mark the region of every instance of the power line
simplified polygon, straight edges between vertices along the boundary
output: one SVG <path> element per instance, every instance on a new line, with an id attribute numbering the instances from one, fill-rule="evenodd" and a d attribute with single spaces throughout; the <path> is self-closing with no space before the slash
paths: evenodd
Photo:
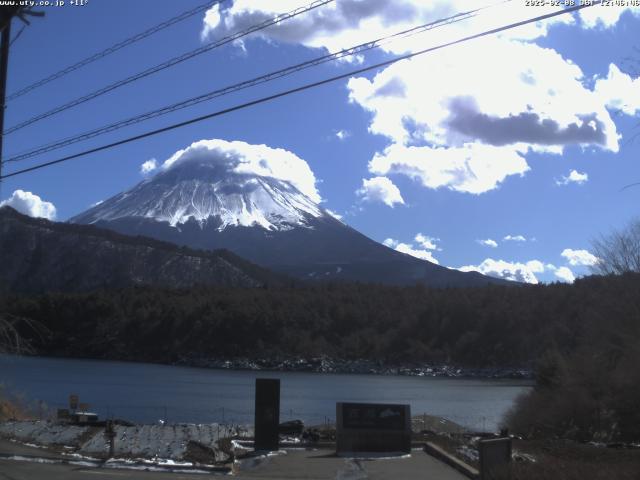
<path id="1" fill-rule="evenodd" d="M 189 125 L 261 104 L 277 99 L 357 75 L 384 67 L 438 50 L 525 25 L 541 21 L 561 15 L 577 11 L 600 4 L 600 1 L 596 0 L 591 4 L 578 5 L 547 14 L 492 29 L 433 47 L 414 52 L 335 76 L 287 90 L 228 108 L 134 136 L 108 144 L 37 165 L 0 176 L 0 180 L 44 168 L 129 143 Z"/>
<path id="2" fill-rule="evenodd" d="M 41 114 L 38 115 L 11 127 L 4 132 L 5 136 L 32 124 L 84 103 L 126 85 L 176 65 L 214 49 L 233 42 L 251 34 L 277 24 L 335 1 L 336 0 L 317 0 L 303 7 L 298 8 L 287 13 L 278 15 L 268 20 L 193 50 L 121 80 Z"/>
<path id="3" fill-rule="evenodd" d="M 146 38 L 155 34 L 180 22 L 206 10 L 212 6 L 219 3 L 224 0 L 212 0 L 187 11 L 133 36 L 115 44 L 78 62 L 48 76 L 25 87 L 9 95 L 6 100 L 8 102 L 24 95 L 40 87 L 60 78 L 85 66 Z M 22 31 L 16 35 L 15 41 Z"/>
<path id="4" fill-rule="evenodd" d="M 636 183 L 629 184 L 621 188 L 619 191 L 620 192 L 624 191 L 633 187 L 640 186 L 640 182 L 634 182 Z"/>
<path id="5" fill-rule="evenodd" d="M 22 34 L 26 28 L 26 25 L 23 25 L 21 29 L 18 32 L 13 38 L 10 42 L 9 44 L 10 48 L 19 38 Z"/>
<path id="6" fill-rule="evenodd" d="M 334 53 L 325 55 L 251 79 L 231 85 L 167 106 L 92 130 L 72 137 L 68 137 L 45 145 L 40 146 L 6 159 L 5 163 L 21 161 L 52 151 L 154 118 L 167 114 L 216 98 L 220 97 L 291 75 L 306 69 L 343 58 L 360 54 L 387 44 L 399 38 L 406 38 L 443 26 L 455 23 L 475 17 L 479 11 L 495 6 L 496 4 L 461 13 L 389 35 Z M 507 0 L 500 3 L 502 4 L 513 0 Z"/>

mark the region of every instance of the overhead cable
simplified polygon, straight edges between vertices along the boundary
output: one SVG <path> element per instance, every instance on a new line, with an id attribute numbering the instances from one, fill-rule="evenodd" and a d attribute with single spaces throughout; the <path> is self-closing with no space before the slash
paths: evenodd
<path id="1" fill-rule="evenodd" d="M 0 180 L 44 168 L 78 158 L 126 144 L 210 119 L 265 103 L 284 97 L 361 74 L 429 53 L 459 44 L 512 29 L 518 27 L 566 14 L 572 13 L 601 3 L 597 0 L 590 4 L 584 4 L 571 7 L 488 30 L 456 40 L 400 56 L 362 68 L 290 89 L 254 100 L 164 127 L 70 155 L 54 160 L 46 162 L 0 176 Z"/>
<path id="2" fill-rule="evenodd" d="M 6 102 L 13 100 L 81 68 L 105 57 L 135 43 L 153 35 L 173 25 L 191 17 L 197 14 L 205 11 L 214 5 L 219 3 L 224 0 L 212 0 L 186 11 L 159 24 L 113 45 L 82 60 L 35 82 L 26 86 L 19 90 L 7 96 Z M 18 38 L 14 38 L 14 41 Z"/>
<path id="3" fill-rule="evenodd" d="M 275 25 L 335 1 L 336 0 L 317 0 L 303 7 L 298 8 L 287 13 L 278 15 L 268 20 L 252 26 L 244 30 L 235 33 L 178 56 L 126 78 L 113 83 L 81 97 L 77 98 L 46 112 L 42 113 L 9 128 L 3 132 L 5 136 L 47 118 L 65 111 L 124 86 L 179 64 L 185 61 L 212 50 L 236 41 L 251 34 Z"/>

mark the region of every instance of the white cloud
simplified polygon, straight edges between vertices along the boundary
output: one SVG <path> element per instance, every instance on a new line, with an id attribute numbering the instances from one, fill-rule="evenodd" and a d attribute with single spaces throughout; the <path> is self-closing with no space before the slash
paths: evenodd
<path id="1" fill-rule="evenodd" d="M 546 35 L 550 26 L 556 24 L 573 24 L 578 28 L 590 28 L 598 23 L 589 16 L 600 16 L 605 25 L 613 25 L 620 17 L 603 11 L 622 9 L 597 7 L 582 10 L 580 23 L 575 22 L 578 14 L 564 15 L 433 52 L 389 66 L 370 79 L 365 77 L 353 78 L 348 83 L 350 100 L 371 114 L 370 132 L 388 138 L 389 145 L 373 157 L 369 164 L 370 173 L 378 176 L 405 175 L 432 189 L 445 188 L 465 193 L 480 194 L 497 188 L 510 177 L 522 177 L 530 170 L 526 156 L 532 152 L 561 155 L 567 146 L 591 146 L 614 152 L 619 150 L 617 129 L 607 109 L 627 90 L 618 89 L 615 84 L 631 80 L 611 73 L 596 91 L 590 89 L 580 68 L 551 48 L 541 47 L 531 41 Z M 291 43 L 333 52 L 411 27 L 477 8 L 477 0 L 365 0 L 337 0 L 326 5 L 255 34 L 264 41 Z M 427 48 L 530 17 L 558 11 L 552 6 L 529 8 L 522 2 L 507 2 L 469 19 L 383 46 L 382 50 L 397 53 Z M 300 6 L 299 0 L 235 0 L 231 6 L 212 6 L 205 18 L 203 35 L 216 37 L 248 27 Z"/>
<path id="2" fill-rule="evenodd" d="M 524 263 L 514 262 L 510 262 L 502 260 L 495 260 L 491 258 L 486 258 L 480 265 L 474 266 L 472 265 L 460 267 L 458 270 L 465 272 L 474 271 L 496 278 L 501 278 L 513 281 L 535 284 L 539 283 L 536 273 L 544 273 L 544 265 L 539 260 L 534 260 Z"/>
<path id="3" fill-rule="evenodd" d="M 573 168 L 567 176 L 563 176 L 560 180 L 556 180 L 556 184 L 560 186 L 567 185 L 571 183 L 575 183 L 581 185 L 587 182 L 589 178 L 588 174 L 579 172 Z"/>
<path id="4" fill-rule="evenodd" d="M 510 152 L 492 146 L 476 144 L 465 145 L 459 148 L 439 148 L 408 146 L 396 143 L 390 146 L 382 153 L 376 153 L 369 165 L 369 170 L 376 175 L 402 174 L 417 181 L 423 186 L 435 189 L 442 187 L 461 192 L 479 194 L 495 188 L 510 175 L 523 175 L 529 168 L 524 158 L 516 152 Z"/>
<path id="5" fill-rule="evenodd" d="M 539 283 L 538 274 L 542 274 L 546 272 L 553 272 L 556 278 L 568 283 L 573 283 L 575 276 L 573 272 L 567 267 L 558 267 L 549 263 L 545 264 L 538 260 L 532 260 L 525 262 L 510 262 L 502 260 L 495 260 L 491 258 L 486 258 L 480 265 L 476 266 L 471 265 L 458 268 L 462 271 L 476 271 L 493 277 L 526 283 L 535 284 Z"/>
<path id="6" fill-rule="evenodd" d="M 433 255 L 433 251 L 439 248 L 430 240 L 435 240 L 418 233 L 416 236 L 416 241 L 420 243 L 425 248 L 416 247 L 410 244 L 400 242 L 392 238 L 385 239 L 382 243 L 386 246 L 395 250 L 432 263 L 439 264 L 439 262 Z M 417 239 L 420 238 L 423 242 Z"/>
<path id="7" fill-rule="evenodd" d="M 524 176 L 529 169 L 525 156 L 530 152 L 561 154 L 568 145 L 592 146 L 615 152 L 619 149 L 617 131 L 602 95 L 585 87 L 583 74 L 579 67 L 552 50 L 528 43 L 492 37 L 453 47 L 392 65 L 370 80 L 364 77 L 352 78 L 349 82 L 350 100 L 372 114 L 369 132 L 387 137 L 392 144 L 374 156 L 369 165 L 370 172 L 381 175 L 401 174 L 417 180 L 425 187 L 434 189 L 444 187 L 462 192 L 480 194 L 494 189 L 509 176 Z M 428 80 L 429 88 L 423 87 Z"/>
<path id="8" fill-rule="evenodd" d="M 636 16 L 640 16 L 640 7 L 626 7 L 615 5 L 597 5 L 593 7 L 584 9 L 580 11 L 580 18 L 583 26 L 587 28 L 611 28 L 617 23 L 624 12 L 629 11 Z"/>
<path id="9" fill-rule="evenodd" d="M 221 17 L 218 4 L 213 6 L 213 7 L 206 11 L 205 16 L 203 22 L 204 26 L 201 35 L 201 39 L 204 41 L 213 31 L 221 22 Z"/>
<path id="10" fill-rule="evenodd" d="M 410 255 L 414 257 L 434 263 L 439 264 L 438 260 L 433 257 L 433 252 L 428 250 L 416 248 L 408 244 L 403 243 L 399 243 L 395 246 L 395 250 Z"/>
<path id="11" fill-rule="evenodd" d="M 565 282 L 569 283 L 573 283 L 575 280 L 575 276 L 573 272 L 567 267 L 561 267 L 557 269 L 556 269 L 554 273 L 556 277 Z"/>
<path id="12" fill-rule="evenodd" d="M 624 73 L 614 64 L 610 64 L 608 74 L 606 78 L 600 78 L 596 81 L 594 89 L 597 94 L 601 96 L 602 100 L 611 109 L 620 111 L 628 115 L 634 115 L 640 112 L 640 78 L 633 79 L 630 75 Z"/>
<path id="13" fill-rule="evenodd" d="M 224 140 L 214 139 L 195 142 L 190 146 L 177 152 L 170 158 L 164 162 L 161 168 L 166 170 L 179 163 L 186 162 L 197 162 L 218 167 L 235 174 L 247 174 L 273 178 L 290 183 L 317 204 L 322 200 L 316 186 L 316 177 L 306 161 L 286 150 L 278 148 L 272 148 L 265 145 L 254 145 L 239 141 L 228 142 Z"/>
<path id="14" fill-rule="evenodd" d="M 355 193 L 365 201 L 374 202 L 381 202 L 392 208 L 397 204 L 404 204 L 404 201 L 398 188 L 391 180 L 385 177 L 374 177 L 370 179 L 363 179 L 363 186 L 355 192 Z"/>
<path id="15" fill-rule="evenodd" d="M 503 241 L 526 242 L 527 241 L 526 237 L 525 237 L 521 235 L 505 235 L 507 236 L 503 237 Z"/>
<path id="16" fill-rule="evenodd" d="M 430 250 L 440 250 L 436 243 L 441 239 L 437 238 L 426 236 L 421 233 L 417 233 L 414 238 L 415 242 L 425 249 Z"/>
<path id="17" fill-rule="evenodd" d="M 151 159 L 146 161 L 140 166 L 140 173 L 143 175 L 147 175 L 157 169 L 158 165 L 157 160 L 154 158 Z"/>
<path id="18" fill-rule="evenodd" d="M 386 246 L 390 248 L 395 248 L 399 243 L 398 241 L 392 238 L 386 238 L 382 243 Z"/>
<path id="19" fill-rule="evenodd" d="M 325 209 L 327 213 L 329 213 L 331 216 L 340 221 L 342 221 L 343 217 L 344 216 L 337 213 L 329 209 Z"/>
<path id="20" fill-rule="evenodd" d="M 369 41 L 376 38 L 477 8 L 477 0 L 435 0 L 427 2 L 423 0 L 336 0 L 336 1 L 258 32 L 254 36 L 269 42 L 279 42 L 300 44 L 310 48 L 322 48 L 333 52 Z M 452 39 L 554 11 L 554 7 L 537 7 L 534 13 L 521 2 L 511 2 L 502 4 L 475 17 L 407 39 L 383 45 L 384 50 L 398 53 L 448 41 Z M 212 37 L 219 38 L 232 32 L 240 31 L 305 5 L 298 0 L 235 0 L 232 6 L 214 5 L 205 15 L 202 38 Z M 561 23 L 570 24 L 575 19 L 569 14 L 504 32 L 500 36 L 507 38 L 533 39 L 546 35 L 549 25 Z"/>
<path id="21" fill-rule="evenodd" d="M 56 218 L 56 208 L 52 203 L 42 200 L 39 196 L 27 191 L 24 191 L 19 189 L 19 190 L 14 191 L 11 197 L 5 200 L 0 202 L 0 207 L 7 206 L 11 207 L 23 214 L 33 217 L 38 217 L 53 220 Z"/>
<path id="22" fill-rule="evenodd" d="M 498 247 L 498 243 L 495 240 L 491 239 L 486 239 L 484 240 L 477 240 L 478 243 L 484 246 L 490 247 L 492 248 L 496 248 Z"/>
<path id="23" fill-rule="evenodd" d="M 541 261 L 537 260 L 533 260 L 526 262 L 526 265 L 532 272 L 537 273 L 543 273 L 545 270 L 545 266 Z"/>
<path id="24" fill-rule="evenodd" d="M 345 140 L 351 136 L 351 134 L 349 131 L 343 130 L 339 130 L 335 134 L 338 139 L 342 141 Z"/>
<path id="25" fill-rule="evenodd" d="M 591 266 L 596 265 L 599 261 L 597 257 L 588 251 L 583 249 L 581 250 L 566 249 L 560 254 L 565 258 L 566 258 L 570 265 L 575 266 Z"/>
<path id="26" fill-rule="evenodd" d="M 576 279 L 575 275 L 571 269 L 565 266 L 560 267 L 556 267 L 555 265 L 549 263 L 544 266 L 545 270 L 553 272 L 554 276 L 563 282 L 569 283 L 573 283 Z"/>

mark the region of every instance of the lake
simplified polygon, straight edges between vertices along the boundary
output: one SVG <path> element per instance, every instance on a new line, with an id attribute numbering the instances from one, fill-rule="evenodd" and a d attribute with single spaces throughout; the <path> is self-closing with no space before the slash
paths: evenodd
<path id="1" fill-rule="evenodd" d="M 123 362 L 0 355 L 0 382 L 7 390 L 21 394 L 35 406 L 40 401 L 51 409 L 68 408 L 69 394 L 79 394 L 80 402 L 89 404 L 91 410 L 103 417 L 120 418 L 149 424 L 164 419 L 171 422 L 208 423 L 253 423 L 254 382 L 256 378 L 281 378 L 281 420 L 301 419 L 307 424 L 318 424 L 335 419 L 335 405 L 336 401 L 395 403 L 411 404 L 412 415 L 425 413 L 444 417 L 468 427 L 480 430 L 495 430 L 516 397 L 531 388 L 532 382 L 520 380 L 489 380 L 422 377 L 221 370 Z"/>

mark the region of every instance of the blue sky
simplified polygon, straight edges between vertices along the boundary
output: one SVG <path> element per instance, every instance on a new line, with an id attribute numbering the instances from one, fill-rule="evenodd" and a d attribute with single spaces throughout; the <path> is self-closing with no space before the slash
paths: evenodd
<path id="1" fill-rule="evenodd" d="M 43 216 L 64 220 L 142 180 L 141 165 L 154 158 L 158 166 L 178 151 L 201 139 L 233 140 L 285 149 L 306 162 L 314 174 L 323 206 L 342 216 L 342 220 L 372 238 L 399 250 L 450 266 L 528 281 L 565 281 L 588 272 L 590 239 L 626 224 L 638 211 L 640 188 L 619 189 L 640 179 L 638 114 L 640 110 L 640 42 L 634 32 L 640 31 L 640 11 L 615 7 L 593 7 L 576 14 L 458 46 L 212 120 L 4 181 L 0 198 Z M 37 145 L 73 135 L 217 88 L 480 5 L 469 0 L 423 2 L 419 0 L 339 0 L 237 43 L 222 47 L 6 136 L 5 158 Z M 86 6 L 42 7 L 47 17 L 33 20 L 12 47 L 8 86 L 9 93 L 194 6 L 204 0 L 90 0 Z M 204 44 L 305 4 L 305 0 L 234 0 L 178 24 L 7 104 L 5 123 L 7 127 Z M 353 60 L 324 65 L 269 84 L 237 93 L 23 162 L 4 165 L 5 173 L 312 81 L 517 20 L 547 13 L 554 8 L 524 7 L 524 2 L 514 1 L 482 12 L 478 17 L 415 36 Z M 16 20 L 14 34 L 22 27 Z"/>

